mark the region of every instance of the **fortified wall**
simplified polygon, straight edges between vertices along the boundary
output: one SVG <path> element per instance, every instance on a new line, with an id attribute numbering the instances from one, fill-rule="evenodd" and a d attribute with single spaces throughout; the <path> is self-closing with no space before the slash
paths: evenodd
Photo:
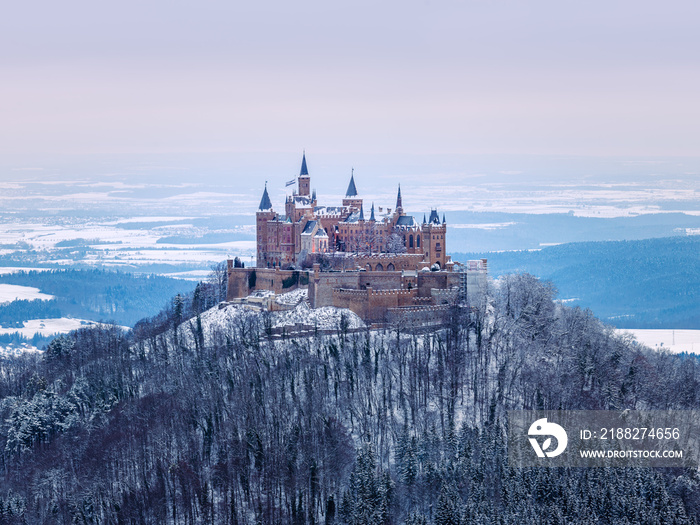
<path id="1" fill-rule="evenodd" d="M 232 261 L 228 262 L 228 283 L 227 300 L 245 297 L 258 290 L 268 290 L 281 294 L 300 288 L 308 288 L 308 301 L 312 308 L 331 306 L 350 309 L 368 322 L 378 323 L 398 318 L 406 312 L 428 318 L 433 317 L 460 298 L 460 294 L 465 294 L 473 302 L 476 295 L 482 293 L 486 286 L 487 264 L 485 260 L 471 261 L 461 272 L 451 271 L 370 271 L 358 269 L 350 271 L 320 271 L 320 265 L 315 263 L 312 270 L 285 270 L 261 268 L 234 268 Z"/>
<path id="2" fill-rule="evenodd" d="M 308 289 L 308 302 L 312 308 L 331 306 L 349 308 L 368 322 L 382 322 L 405 315 L 420 316 L 439 316 L 441 310 L 458 300 L 471 300 L 470 296 L 486 288 L 486 260 L 472 261 L 466 266 L 453 262 L 447 252 L 447 221 L 444 212 L 441 219 L 436 207 L 421 218 L 405 213 L 400 185 L 397 190 L 395 205 L 366 206 L 358 191 L 353 170 L 346 193 L 340 205 L 327 206 L 321 204 L 313 187 L 304 152 L 296 189 L 287 190 L 283 214 L 275 212 L 266 183 L 256 215 L 256 268 L 237 268 L 229 260 L 227 300 L 245 297 L 258 290 L 267 290 L 280 294 L 302 287 Z M 312 262 L 313 270 L 292 270 Z M 320 271 L 321 263 L 332 270 Z M 285 188 L 295 184 L 293 180 L 285 183 Z"/>
<path id="3" fill-rule="evenodd" d="M 258 290 L 269 290 L 277 294 L 285 293 L 300 288 L 306 288 L 309 281 L 309 272 L 299 270 L 282 270 L 262 268 L 234 268 L 232 260 L 228 260 L 227 291 L 227 301 L 245 297 Z"/>

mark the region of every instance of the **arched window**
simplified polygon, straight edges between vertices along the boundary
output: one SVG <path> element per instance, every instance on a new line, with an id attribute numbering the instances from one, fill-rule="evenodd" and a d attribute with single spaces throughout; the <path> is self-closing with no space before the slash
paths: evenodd
<path id="1" fill-rule="evenodd" d="M 368 262 L 366 265 L 366 269 L 367 271 L 371 271 L 372 269 L 371 265 Z"/>
<path id="2" fill-rule="evenodd" d="M 420 235 L 417 235 L 416 240 L 416 247 L 419 248 L 420 248 Z"/>
<path id="3" fill-rule="evenodd" d="M 380 263 L 378 263 L 375 268 L 375 271 L 383 271 L 384 269 L 382 264 Z"/>
<path id="4" fill-rule="evenodd" d="M 409 239 L 409 248 L 413 248 L 414 239 L 412 234 L 411 236 L 410 234 Z"/>
<path id="5" fill-rule="evenodd" d="M 389 263 L 389 265 L 387 267 L 387 271 L 395 271 L 395 265 L 394 267 L 393 263 Z"/>

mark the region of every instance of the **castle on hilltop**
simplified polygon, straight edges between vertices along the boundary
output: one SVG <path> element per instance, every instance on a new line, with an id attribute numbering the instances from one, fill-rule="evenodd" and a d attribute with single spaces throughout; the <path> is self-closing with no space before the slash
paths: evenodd
<path id="1" fill-rule="evenodd" d="M 374 202 L 366 213 L 363 199 L 359 196 L 353 173 L 341 206 L 323 206 L 318 203 L 315 190 L 311 191 L 311 182 L 304 153 L 299 176 L 297 180 L 298 190 L 287 196 L 284 215 L 275 213 L 266 186 L 256 216 L 257 268 L 288 268 L 301 266 L 310 254 L 345 254 L 359 260 L 363 255 L 366 262 L 363 266 L 368 270 L 419 270 L 423 268 L 451 269 L 452 263 L 446 252 L 446 221 L 444 213 L 441 221 L 437 210 L 432 209 L 427 220 L 424 213 L 422 223 L 404 212 L 400 187 L 399 185 L 395 207 L 375 207 Z"/>
<path id="2" fill-rule="evenodd" d="M 398 189 L 395 206 L 376 206 L 372 202 L 368 210 L 358 193 L 353 171 L 341 206 L 319 206 L 315 189 L 311 189 L 311 181 L 304 153 L 299 176 L 286 184 L 298 186 L 286 199 L 283 215 L 274 210 L 266 185 L 256 215 L 256 268 L 237 267 L 229 260 L 227 299 L 233 300 L 247 296 L 255 290 L 270 290 L 279 294 L 301 287 L 308 287 L 308 299 L 311 307 L 332 306 L 349 308 L 369 322 L 383 322 L 403 312 L 434 312 L 453 302 L 459 294 L 482 287 L 486 278 L 486 260 L 471 261 L 458 272 L 446 252 L 447 226 L 444 212 L 441 219 L 436 208 L 423 215 L 422 223 L 404 212 L 400 185 Z"/>

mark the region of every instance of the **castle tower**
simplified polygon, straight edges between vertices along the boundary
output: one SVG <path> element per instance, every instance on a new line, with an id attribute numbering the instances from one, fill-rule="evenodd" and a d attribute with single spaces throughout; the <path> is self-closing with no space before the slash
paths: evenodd
<path id="1" fill-rule="evenodd" d="M 421 230 L 425 256 L 429 260 L 431 265 L 438 263 L 441 269 L 444 269 L 447 261 L 446 248 L 446 226 L 445 217 L 443 213 L 443 222 L 441 223 L 439 215 L 436 209 L 432 209 L 428 221 L 421 224 Z"/>
<path id="2" fill-rule="evenodd" d="M 342 202 L 343 206 L 351 208 L 357 211 L 362 207 L 362 199 L 358 197 L 358 194 L 354 179 L 354 168 L 351 172 L 351 177 L 346 193 L 346 195 Z"/>
<path id="3" fill-rule="evenodd" d="M 396 205 L 396 209 L 397 211 L 401 211 L 403 210 L 402 203 L 402 199 L 400 185 L 399 183 L 398 187 L 398 191 Z"/>
<path id="4" fill-rule="evenodd" d="M 298 180 L 299 196 L 311 196 L 310 185 L 310 178 L 305 157 L 305 151 L 303 155 L 302 163 Z"/>
<path id="5" fill-rule="evenodd" d="M 275 213 L 272 208 L 272 204 L 265 183 L 265 187 L 258 210 L 256 213 L 256 267 L 267 267 L 266 255 L 268 238 L 268 232 L 267 223 L 275 218 Z"/>

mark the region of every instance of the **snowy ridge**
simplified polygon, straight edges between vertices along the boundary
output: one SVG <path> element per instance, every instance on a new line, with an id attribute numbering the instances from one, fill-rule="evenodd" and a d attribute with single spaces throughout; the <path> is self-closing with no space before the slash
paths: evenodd
<path id="1" fill-rule="evenodd" d="M 296 305 L 308 298 L 308 291 L 305 289 L 298 289 L 293 291 L 286 293 L 278 295 L 275 300 L 278 304 L 286 306 L 292 306 Z"/>
<path id="2" fill-rule="evenodd" d="M 215 335 L 228 332 L 241 326 L 257 326 L 261 332 L 265 329 L 266 321 L 263 316 L 269 316 L 268 327 L 274 329 L 289 328 L 290 330 L 302 327 L 309 327 L 321 330 L 334 330 L 339 328 L 343 317 L 349 329 L 365 328 L 365 324 L 360 317 L 349 309 L 338 308 L 329 306 L 315 309 L 310 308 L 307 302 L 302 300 L 294 309 L 278 312 L 262 313 L 242 305 L 223 303 L 202 313 L 200 317 L 205 346 L 213 344 Z M 178 335 L 188 340 L 193 337 L 196 330 L 197 319 L 191 319 L 179 326 Z"/>

